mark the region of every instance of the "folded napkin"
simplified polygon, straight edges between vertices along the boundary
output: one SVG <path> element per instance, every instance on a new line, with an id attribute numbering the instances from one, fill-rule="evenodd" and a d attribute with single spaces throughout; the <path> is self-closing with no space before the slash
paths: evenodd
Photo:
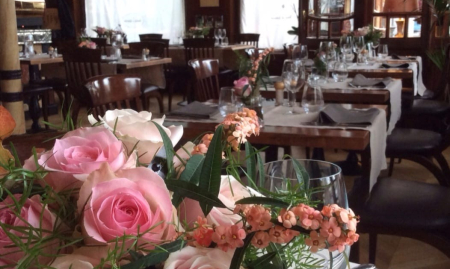
<path id="1" fill-rule="evenodd" d="M 380 66 L 383 68 L 409 68 L 409 63 L 397 64 L 390 64 L 384 63 Z"/>
<path id="2" fill-rule="evenodd" d="M 209 119 L 211 115 L 217 112 L 218 108 L 215 106 L 208 105 L 200 102 L 195 101 L 185 106 L 179 108 L 167 114 L 167 116 L 172 117 L 185 117 L 190 118 L 205 119 Z"/>
<path id="3" fill-rule="evenodd" d="M 323 123 L 353 124 L 370 125 L 373 123 L 380 112 L 380 110 L 376 108 L 372 108 L 365 110 L 349 110 L 345 108 L 339 104 L 328 104 L 322 112 L 321 112 L 319 120 Z"/>
<path id="4" fill-rule="evenodd" d="M 397 60 L 415 60 L 415 58 L 413 57 L 400 56 L 396 54 L 392 54 L 391 57 L 392 59 Z"/>
<path id="5" fill-rule="evenodd" d="M 361 74 L 357 74 L 351 82 L 349 82 L 349 85 L 355 87 L 375 87 L 384 88 L 388 86 L 388 85 L 392 80 L 392 78 L 388 77 L 381 79 L 366 78 L 365 76 Z"/>

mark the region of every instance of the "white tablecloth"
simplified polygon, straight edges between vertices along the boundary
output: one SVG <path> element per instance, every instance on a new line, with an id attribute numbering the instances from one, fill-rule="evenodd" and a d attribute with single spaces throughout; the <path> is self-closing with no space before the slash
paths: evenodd
<path id="1" fill-rule="evenodd" d="M 302 124 L 302 122 L 311 121 L 308 115 L 302 114 L 287 114 L 289 107 L 268 105 L 263 107 L 264 113 L 264 126 L 283 126 L 307 128 L 336 129 L 355 129 L 370 130 L 370 136 L 371 160 L 370 183 L 370 191 L 376 182 L 381 170 L 387 169 L 385 153 L 387 133 L 386 128 L 386 114 L 384 110 L 380 110 L 380 112 L 371 126 L 367 127 L 349 127 L 313 126 Z M 215 113 L 209 120 L 199 119 L 198 120 L 178 118 L 171 118 L 167 120 L 195 122 L 214 122 L 219 123 L 224 119 L 219 113 Z M 308 117 L 308 121 L 304 119 Z"/>
<path id="2" fill-rule="evenodd" d="M 400 118 L 401 114 L 401 101 L 402 81 L 399 79 L 394 79 L 386 88 L 390 93 L 390 100 L 391 114 L 388 129 L 388 134 L 390 134 L 395 127 L 396 124 Z M 335 82 L 331 79 L 329 79 L 327 84 L 321 84 L 320 86 L 324 89 L 338 89 L 353 90 L 357 90 L 358 88 L 349 87 L 348 83 L 353 79 L 348 79 L 344 82 Z M 364 89 L 371 90 L 381 90 L 378 88 L 363 87 Z"/>

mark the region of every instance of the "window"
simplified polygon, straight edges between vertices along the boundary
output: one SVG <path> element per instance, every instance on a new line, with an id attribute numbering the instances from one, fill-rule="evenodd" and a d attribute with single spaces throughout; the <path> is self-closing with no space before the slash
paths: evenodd
<path id="1" fill-rule="evenodd" d="M 382 31 L 384 38 L 421 38 L 422 12 L 422 0 L 373 0 L 373 23 L 374 27 Z"/>
<path id="2" fill-rule="evenodd" d="M 287 33 L 293 26 L 298 27 L 298 0 L 241 0 L 241 33 L 260 33 L 259 45 L 261 48 L 272 47 L 276 49 L 283 49 L 283 44 L 290 43 L 298 43 L 298 37 Z"/>
<path id="3" fill-rule="evenodd" d="M 99 26 L 114 29 L 120 24 L 123 30 L 127 35 L 128 42 L 139 42 L 139 34 L 150 33 L 163 33 L 163 38 L 170 39 L 172 43 L 177 43 L 185 28 L 184 0 L 163 0 L 165 1 L 155 0 L 151 1 L 145 0 L 86 0 L 86 25 L 89 35 L 94 37 L 97 35 L 92 30 L 94 27 Z"/>

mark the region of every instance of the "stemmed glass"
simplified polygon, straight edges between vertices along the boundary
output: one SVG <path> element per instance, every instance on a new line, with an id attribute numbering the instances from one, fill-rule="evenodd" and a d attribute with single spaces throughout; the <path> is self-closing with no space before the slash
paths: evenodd
<path id="1" fill-rule="evenodd" d="M 226 31 L 224 35 L 224 31 L 223 33 L 224 29 L 218 29 L 218 36 L 220 44 L 222 44 L 222 38 L 226 35 Z"/>
<path id="2" fill-rule="evenodd" d="M 301 45 L 300 48 L 300 58 L 302 62 L 302 63 L 305 67 L 306 62 L 308 59 L 308 49 L 307 45 Z"/>
<path id="3" fill-rule="evenodd" d="M 357 62 L 361 62 L 362 54 L 361 54 L 362 52 L 365 48 L 365 44 L 364 37 L 362 36 L 357 36 L 359 37 L 355 37 L 354 44 L 354 50 L 357 55 Z"/>
<path id="4" fill-rule="evenodd" d="M 291 71 L 288 71 L 283 74 L 283 78 L 285 86 L 288 91 L 290 91 L 293 96 L 293 102 L 291 102 L 291 110 L 287 113 L 290 114 L 295 114 L 299 112 L 295 110 L 296 104 L 295 100 L 296 98 L 296 94 L 305 83 L 305 71 L 302 65 L 296 65 L 295 63 L 291 63 Z"/>
<path id="5" fill-rule="evenodd" d="M 372 43 L 373 53 L 373 57 L 376 58 L 377 56 L 376 54 L 378 53 L 376 52 L 378 47 L 379 47 L 380 43 L 380 41 L 378 40 L 373 40 Z"/>
<path id="6" fill-rule="evenodd" d="M 350 36 L 342 36 L 340 39 L 340 46 L 342 50 L 342 52 L 345 56 L 345 59 L 349 61 L 351 61 L 353 58 L 353 53 L 352 55 L 353 47 L 353 38 Z"/>
<path id="7" fill-rule="evenodd" d="M 219 104 L 219 110 L 222 116 L 224 117 L 228 114 L 237 112 L 238 110 L 237 102 L 236 102 L 233 88 L 231 87 L 223 87 L 220 89 Z"/>
<path id="8" fill-rule="evenodd" d="M 220 43 L 220 31 L 222 31 L 218 28 L 217 27 L 214 31 L 215 40 L 215 44 L 217 47 Z"/>
<path id="9" fill-rule="evenodd" d="M 287 98 L 284 100 L 287 100 L 287 102 L 284 102 L 283 105 L 288 107 L 292 106 L 292 102 L 296 103 L 295 102 L 295 96 L 292 95 L 290 91 L 288 91 L 284 83 L 284 79 L 290 71 L 291 73 L 294 65 L 294 60 L 288 59 L 284 61 L 282 72 L 283 83 L 284 85 L 284 90 L 287 94 Z"/>

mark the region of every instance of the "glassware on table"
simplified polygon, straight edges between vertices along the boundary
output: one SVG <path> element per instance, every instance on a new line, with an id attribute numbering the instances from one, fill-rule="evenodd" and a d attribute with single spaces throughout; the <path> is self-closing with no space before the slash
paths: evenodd
<path id="1" fill-rule="evenodd" d="M 373 42 L 369 42 L 365 45 L 367 46 L 368 54 L 368 59 L 370 60 L 375 58 L 376 57 L 376 53 L 374 47 Z"/>
<path id="2" fill-rule="evenodd" d="M 292 106 L 292 103 L 290 102 L 294 102 L 295 104 L 295 96 L 291 94 L 292 93 L 288 91 L 285 84 L 284 83 L 285 76 L 289 73 L 287 72 L 292 72 L 293 64 L 294 66 L 294 61 L 289 59 L 286 59 L 283 64 L 282 75 L 284 87 L 284 91 L 287 95 L 287 97 L 283 103 L 283 106 L 287 106 L 288 107 Z"/>
<path id="3" fill-rule="evenodd" d="M 238 111 L 238 106 L 236 103 L 236 98 L 234 94 L 234 91 L 232 87 L 223 87 L 220 89 L 219 102 L 218 106 L 220 112 L 223 117 L 230 113 L 234 113 Z"/>
<path id="4" fill-rule="evenodd" d="M 361 59 L 363 55 L 362 56 L 362 52 L 366 49 L 365 41 L 363 36 L 359 36 L 354 38 L 354 45 L 353 47 L 354 51 L 357 55 L 357 63 L 365 63 L 367 62 L 362 59 Z"/>
<path id="5" fill-rule="evenodd" d="M 324 205 L 335 204 L 343 208 L 348 209 L 348 202 L 345 184 L 341 170 L 337 165 L 328 162 L 313 160 L 297 160 L 304 167 L 310 178 L 308 182 L 309 190 L 318 190 L 313 192 L 310 200 L 318 202 L 317 207 L 320 210 Z M 264 164 L 265 177 L 264 186 L 268 191 L 284 194 L 297 188 L 299 183 L 293 162 L 289 160 L 277 161 L 271 162 Z M 333 269 L 341 268 L 346 260 L 344 253 L 340 253 L 337 251 L 332 252 L 333 260 Z M 313 258 L 323 259 L 324 261 L 320 268 L 329 268 L 329 250 L 322 250 L 314 254 Z"/>
<path id="6" fill-rule="evenodd" d="M 29 34 L 25 36 L 24 41 L 24 57 L 27 58 L 28 58 L 35 55 L 34 46 L 34 39 L 32 34 Z"/>
<path id="7" fill-rule="evenodd" d="M 225 36 L 222 41 L 222 45 L 224 46 L 228 46 L 229 44 L 229 42 L 228 37 Z"/>
<path id="8" fill-rule="evenodd" d="M 388 50 L 388 45 L 386 44 L 381 44 L 378 49 L 378 56 L 383 59 L 387 57 L 389 53 Z"/>
<path id="9" fill-rule="evenodd" d="M 376 40 L 372 41 L 373 55 L 375 59 L 377 56 L 377 50 L 380 44 L 380 41 L 379 40 Z"/>
<path id="10" fill-rule="evenodd" d="M 220 30 L 221 29 L 218 28 L 214 29 L 215 43 L 216 46 L 220 45 L 220 36 L 221 36 L 219 32 Z"/>
<path id="11" fill-rule="evenodd" d="M 332 76 L 335 82 L 342 82 L 346 80 L 348 76 L 348 71 L 346 63 L 341 61 L 337 61 L 334 65 L 333 71 L 332 72 Z"/>
<path id="12" fill-rule="evenodd" d="M 310 113 L 319 112 L 323 109 L 324 105 L 324 101 L 323 96 L 321 89 L 321 87 L 316 83 L 307 83 L 304 88 L 301 104 L 306 113 Z"/>
<path id="13" fill-rule="evenodd" d="M 122 34 L 115 34 L 112 38 L 112 46 L 114 50 L 114 58 L 118 60 L 120 60 L 122 57 L 121 52 L 121 48 L 123 44 L 123 38 Z"/>
<path id="14" fill-rule="evenodd" d="M 295 114 L 300 112 L 296 110 L 296 93 L 302 88 L 305 83 L 305 71 L 303 66 L 301 65 L 297 65 L 293 62 L 291 66 L 291 71 L 286 71 L 283 75 L 284 84 L 287 90 L 291 92 L 291 96 L 292 96 L 290 101 L 291 105 L 291 108 L 289 112 L 288 110 L 288 114 Z"/>
<path id="15" fill-rule="evenodd" d="M 308 49 L 307 45 L 301 45 L 300 48 L 300 58 L 302 62 L 302 63 L 305 67 L 306 62 L 308 59 Z"/>
<path id="16" fill-rule="evenodd" d="M 220 45 L 222 45 L 222 38 L 225 36 L 223 32 L 223 29 L 218 29 L 218 36 Z"/>

